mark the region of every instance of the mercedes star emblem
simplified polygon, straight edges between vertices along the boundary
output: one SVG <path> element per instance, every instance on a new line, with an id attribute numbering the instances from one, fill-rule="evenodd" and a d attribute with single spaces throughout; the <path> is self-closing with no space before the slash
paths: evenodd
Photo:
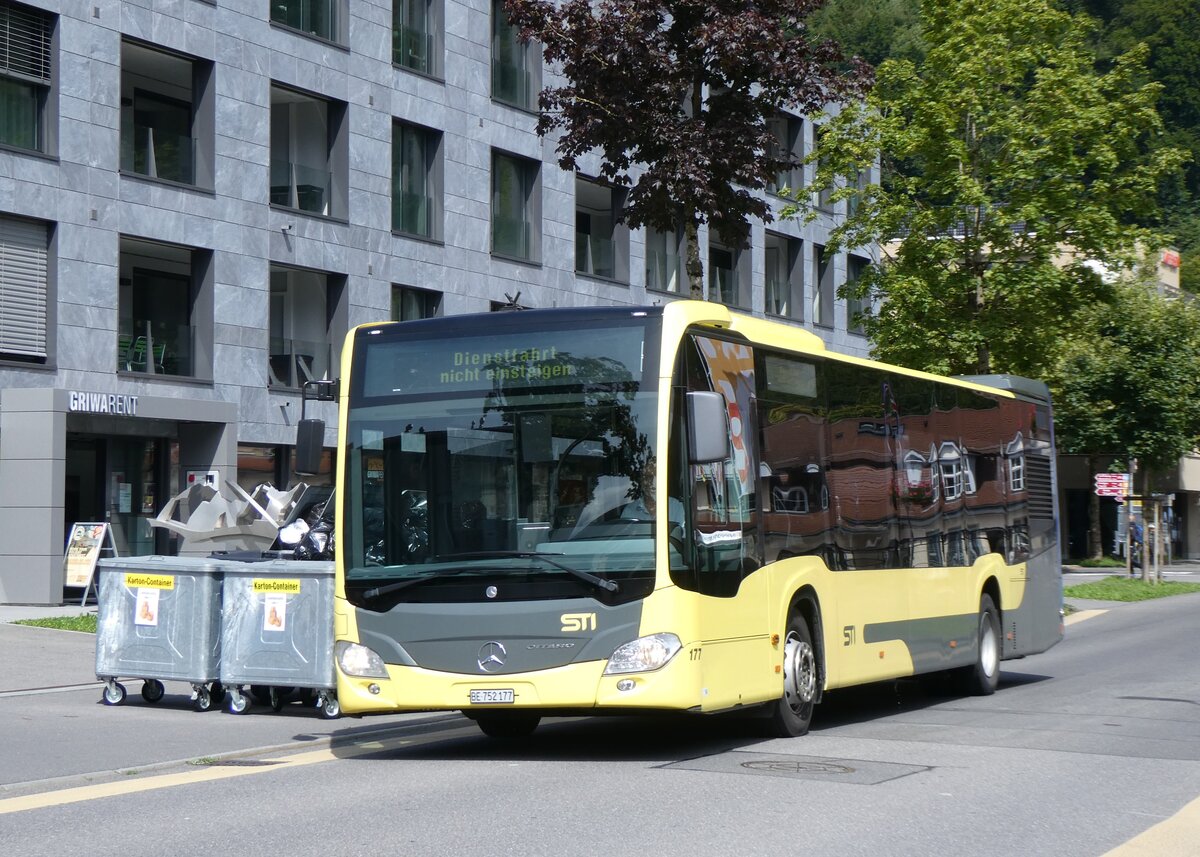
<path id="1" fill-rule="evenodd" d="M 480 647 L 477 663 L 482 672 L 493 672 L 504 666 L 507 655 L 505 647 L 499 641 L 489 641 Z"/>

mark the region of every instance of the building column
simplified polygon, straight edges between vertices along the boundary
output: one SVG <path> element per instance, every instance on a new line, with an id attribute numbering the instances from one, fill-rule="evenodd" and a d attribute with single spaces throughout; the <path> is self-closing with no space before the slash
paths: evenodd
<path id="1" fill-rule="evenodd" d="M 64 532 L 66 421 L 65 409 L 55 407 L 55 389 L 9 389 L 0 393 L 0 544 L 4 545 L 4 560 L 0 565 L 0 603 L 17 604 L 58 605 L 63 601 L 64 565 Z"/>

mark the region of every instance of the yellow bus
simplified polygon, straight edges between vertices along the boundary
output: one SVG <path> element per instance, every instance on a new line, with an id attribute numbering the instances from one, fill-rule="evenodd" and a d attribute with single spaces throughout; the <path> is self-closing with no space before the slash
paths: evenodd
<path id="1" fill-rule="evenodd" d="M 344 714 L 459 709 L 490 736 L 528 735 L 543 717 L 612 713 L 755 711 L 772 735 L 802 736 L 826 690 L 924 673 L 952 670 L 966 693 L 990 694 L 998 685 L 1000 661 L 1046 650 L 1063 636 L 1053 433 L 1049 395 L 1042 384 L 1014 377 L 944 378 L 829 352 L 816 335 L 707 302 L 677 301 L 664 306 L 537 310 L 367 325 L 352 330 L 342 356 L 336 469 L 339 488 L 334 625 L 338 700 Z"/>

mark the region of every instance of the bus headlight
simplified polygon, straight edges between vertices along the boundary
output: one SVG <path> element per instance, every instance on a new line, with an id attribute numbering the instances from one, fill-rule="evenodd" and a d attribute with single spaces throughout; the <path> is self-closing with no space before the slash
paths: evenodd
<path id="1" fill-rule="evenodd" d="M 338 641 L 335 645 L 335 656 L 338 664 L 343 673 L 347 676 L 385 678 L 389 677 L 383 659 L 373 650 L 359 644 L 343 641 Z"/>
<path id="2" fill-rule="evenodd" d="M 681 649 L 681 643 L 677 636 L 670 633 L 659 633 L 630 641 L 617 648 L 612 654 L 604 671 L 605 675 L 652 671 L 663 667 Z"/>

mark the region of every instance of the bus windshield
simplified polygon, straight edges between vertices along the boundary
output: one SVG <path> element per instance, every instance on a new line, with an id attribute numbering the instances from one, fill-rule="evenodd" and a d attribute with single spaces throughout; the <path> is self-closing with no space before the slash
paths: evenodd
<path id="1" fill-rule="evenodd" d="M 609 598 L 625 584 L 654 580 L 653 474 L 656 464 L 656 319 L 609 316 L 600 323 L 543 324 L 531 330 L 502 318 L 477 330 L 434 322 L 368 329 L 357 335 L 348 421 L 345 479 L 352 497 L 339 541 L 348 599 L 370 609 L 378 601 L 580 597 L 581 592 Z"/>

